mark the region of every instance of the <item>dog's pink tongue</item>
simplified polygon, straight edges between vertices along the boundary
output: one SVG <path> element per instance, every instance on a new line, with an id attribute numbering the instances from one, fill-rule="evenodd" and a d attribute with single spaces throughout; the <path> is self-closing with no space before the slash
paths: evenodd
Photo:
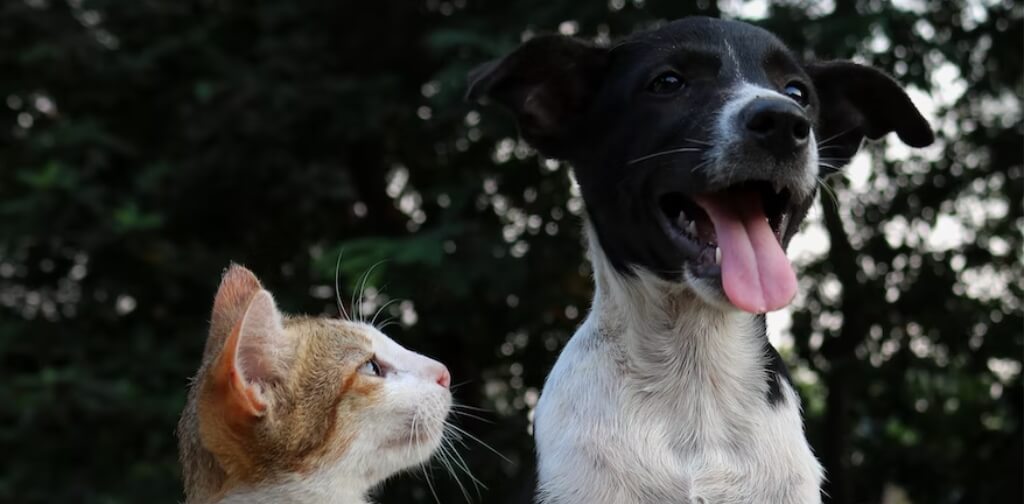
<path id="1" fill-rule="evenodd" d="M 730 191 L 728 195 L 720 194 L 700 197 L 697 202 L 708 214 L 716 232 L 718 245 L 721 250 L 721 276 L 725 294 L 736 307 L 749 312 L 758 313 L 777 310 L 788 305 L 795 295 L 797 283 L 794 271 L 766 218 L 759 193 L 755 191 Z"/>

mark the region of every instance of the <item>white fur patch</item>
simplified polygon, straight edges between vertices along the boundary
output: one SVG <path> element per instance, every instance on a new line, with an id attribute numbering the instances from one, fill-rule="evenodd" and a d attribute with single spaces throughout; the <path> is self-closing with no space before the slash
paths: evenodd
<path id="1" fill-rule="evenodd" d="M 790 100 L 793 99 L 772 89 L 742 82 L 733 90 L 729 99 L 724 105 L 715 122 L 714 137 L 711 142 L 714 146 L 706 155 L 710 162 L 707 169 L 712 180 L 729 183 L 729 177 L 736 172 L 737 165 L 748 161 L 735 159 L 736 148 L 734 139 L 742 138 L 742 132 L 737 130 L 737 115 L 752 101 L 757 98 L 772 97 Z M 816 183 L 816 175 L 818 171 L 818 155 L 816 138 L 812 129 L 808 142 L 806 153 L 803 160 L 804 169 L 792 180 L 784 180 L 774 175 L 771 180 L 786 183 L 797 200 L 803 200 L 812 193 Z"/>
<path id="2" fill-rule="evenodd" d="M 535 431 L 539 458 L 539 496 L 542 504 L 759 503 L 818 503 L 822 470 L 805 439 L 797 395 L 787 383 L 781 384 L 784 401 L 769 405 L 764 344 L 753 315 L 733 310 L 724 311 L 699 300 L 685 284 L 664 281 L 642 270 L 633 279 L 619 275 L 605 258 L 588 223 L 589 251 L 595 272 L 596 292 L 591 312 L 564 349 L 547 380 L 536 411 Z"/>

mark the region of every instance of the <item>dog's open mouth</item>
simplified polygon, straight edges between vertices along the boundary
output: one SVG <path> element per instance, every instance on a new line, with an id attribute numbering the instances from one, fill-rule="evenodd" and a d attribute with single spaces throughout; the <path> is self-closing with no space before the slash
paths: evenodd
<path id="1" fill-rule="evenodd" d="M 683 250 L 691 253 L 690 267 L 692 272 L 703 277 L 720 277 L 724 293 L 732 304 L 743 310 L 758 313 L 775 310 L 787 306 L 797 291 L 795 275 L 782 247 L 782 238 L 788 222 L 791 196 L 788 188 L 776 192 L 768 182 L 744 182 L 722 190 L 692 197 L 676 192 L 660 196 L 659 205 L 672 230 L 672 237 Z"/>

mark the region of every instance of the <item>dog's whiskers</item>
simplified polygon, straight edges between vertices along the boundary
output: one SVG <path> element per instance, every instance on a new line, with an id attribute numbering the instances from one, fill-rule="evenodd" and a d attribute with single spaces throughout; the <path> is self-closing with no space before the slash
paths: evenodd
<path id="1" fill-rule="evenodd" d="M 846 146 L 840 145 L 825 145 L 823 146 L 819 146 L 817 149 L 819 154 L 822 154 L 824 151 L 829 150 L 843 149 L 847 147 Z"/>
<path id="2" fill-rule="evenodd" d="M 831 141 L 835 140 L 842 136 L 855 130 L 858 126 L 854 126 L 847 129 L 832 135 L 825 139 L 818 142 L 818 146 L 819 150 L 827 145 Z"/>
<path id="3" fill-rule="evenodd" d="M 837 209 L 840 206 L 839 201 L 834 189 L 823 179 L 815 174 L 815 178 L 818 184 L 822 189 L 824 193 L 827 193 Z"/>
<path id="4" fill-rule="evenodd" d="M 636 158 L 627 162 L 627 165 L 631 165 L 652 159 L 668 155 L 690 152 L 701 152 L 705 149 L 700 148 L 686 147 L 679 148 L 662 151 L 650 154 Z"/>
<path id="5" fill-rule="evenodd" d="M 841 170 L 841 167 L 821 160 L 819 160 L 818 164 L 823 167 L 824 167 L 837 171 L 837 172 Z"/>

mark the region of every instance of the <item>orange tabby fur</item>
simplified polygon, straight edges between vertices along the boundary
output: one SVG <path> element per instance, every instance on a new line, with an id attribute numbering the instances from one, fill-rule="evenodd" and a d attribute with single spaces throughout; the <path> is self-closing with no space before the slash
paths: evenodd
<path id="1" fill-rule="evenodd" d="M 216 502 L 238 492 L 281 485 L 301 486 L 301 479 L 339 464 L 348 453 L 355 438 L 376 424 L 368 412 L 385 402 L 385 378 L 365 373 L 368 361 L 380 352 L 406 352 L 393 358 L 425 380 L 435 380 L 440 386 L 429 390 L 446 415 L 449 403 L 447 370 L 438 363 L 403 349 L 365 324 L 322 318 L 281 316 L 270 295 L 248 269 L 233 265 L 225 274 L 214 302 L 211 328 L 200 369 L 193 384 L 178 428 L 187 502 L 193 504 Z M 390 467 L 377 474 L 351 476 L 339 469 L 327 478 L 339 485 L 357 480 L 369 485 L 389 475 Z M 407 465 L 416 463 L 433 449 L 402 448 L 410 453 Z M 389 409 L 387 415 L 407 414 L 397 407 Z"/>

